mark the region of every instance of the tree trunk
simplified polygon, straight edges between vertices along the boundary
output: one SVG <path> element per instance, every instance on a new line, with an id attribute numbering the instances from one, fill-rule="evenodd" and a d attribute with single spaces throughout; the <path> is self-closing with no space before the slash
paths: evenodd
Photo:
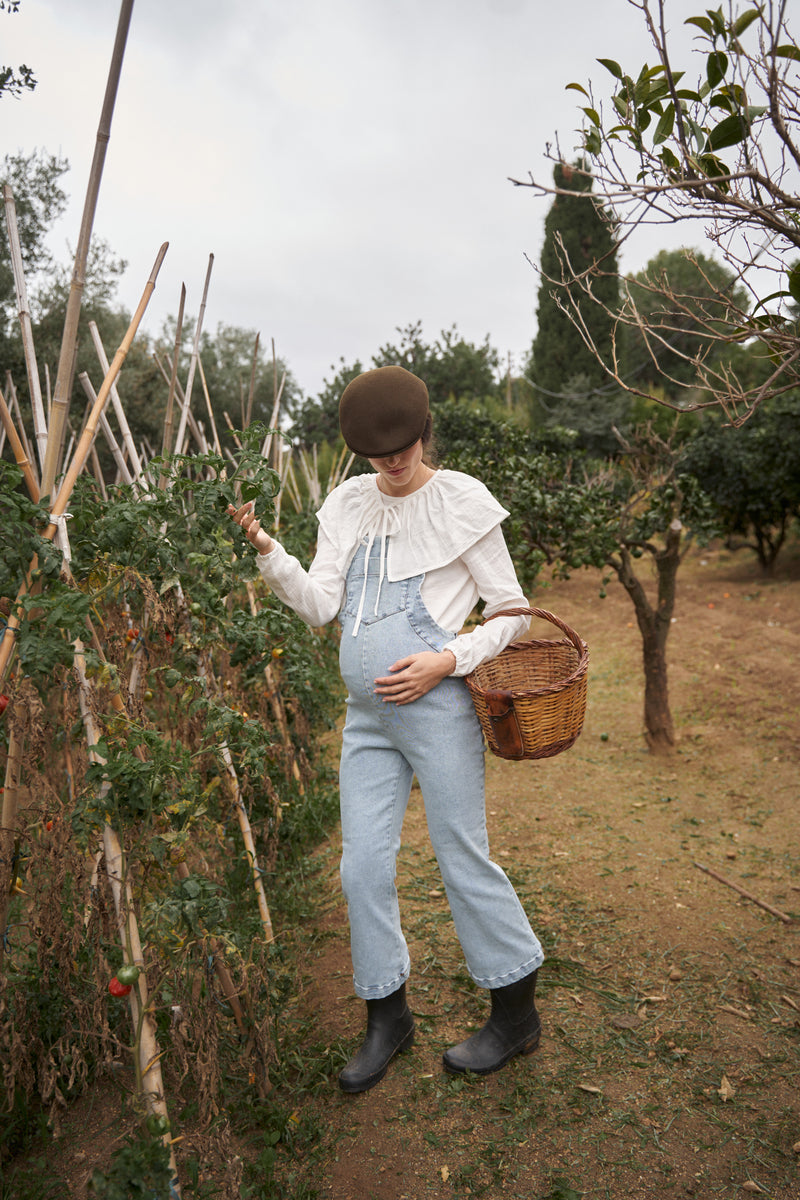
<path id="1" fill-rule="evenodd" d="M 614 564 L 619 578 L 631 598 L 642 637 L 643 660 L 645 679 L 644 708 L 644 735 L 650 751 L 657 754 L 670 754 L 675 744 L 674 728 L 669 703 L 666 646 L 674 608 L 677 571 L 680 559 L 681 522 L 674 520 L 666 533 L 664 549 L 653 554 L 658 574 L 658 600 L 655 609 L 651 604 L 641 583 L 634 573 L 631 554 L 623 549 L 619 563 Z"/>

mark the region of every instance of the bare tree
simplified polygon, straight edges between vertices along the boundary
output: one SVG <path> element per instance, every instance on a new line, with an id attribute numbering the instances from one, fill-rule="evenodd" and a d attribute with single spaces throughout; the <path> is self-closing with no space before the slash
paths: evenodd
<path id="1" fill-rule="evenodd" d="M 800 49 L 787 24 L 787 0 L 764 0 L 735 10 L 732 2 L 686 20 L 696 37 L 692 59 L 701 69 L 694 81 L 672 60 L 673 39 L 666 26 L 667 0 L 628 0 L 644 20 L 656 53 L 656 63 L 630 75 L 613 59 L 598 59 L 615 81 L 608 101 L 596 101 L 591 84 L 568 84 L 586 99 L 580 148 L 589 162 L 599 201 L 614 208 L 618 222 L 618 247 L 644 226 L 703 219 L 705 233 L 735 277 L 736 287 L 721 288 L 705 277 L 702 297 L 677 291 L 666 276 L 636 281 L 651 292 L 646 309 L 638 303 L 632 279 L 621 278 L 621 305 L 614 311 L 615 331 L 611 354 L 601 354 L 575 300 L 577 286 L 598 302 L 598 281 L 613 269 L 612 263 L 575 264 L 561 245 L 559 272 L 547 278 L 558 301 L 613 380 L 627 391 L 680 410 L 719 406 L 733 425 L 741 425 L 764 400 L 800 386 L 800 329 L 792 303 L 800 303 Z M 687 369 L 666 377 L 673 399 L 626 376 L 622 352 L 627 328 L 636 329 L 655 365 L 666 348 L 683 356 Z M 760 359 L 758 371 L 736 369 L 736 355 L 718 353 L 723 347 L 750 346 Z M 510 182 L 544 195 L 573 194 L 530 177 Z M 690 318 L 697 341 L 690 354 L 674 347 Z M 558 146 L 548 146 L 548 157 L 558 162 L 565 160 Z"/>

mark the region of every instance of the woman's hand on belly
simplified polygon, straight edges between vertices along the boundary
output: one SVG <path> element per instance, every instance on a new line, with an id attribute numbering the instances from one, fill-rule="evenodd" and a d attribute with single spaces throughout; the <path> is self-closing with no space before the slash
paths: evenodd
<path id="1" fill-rule="evenodd" d="M 392 674 L 375 679 L 375 693 L 383 699 L 400 705 L 411 703 L 429 692 L 455 669 L 456 661 L 454 654 L 448 650 L 439 652 L 426 651 L 411 655 L 396 661 L 388 669 Z"/>

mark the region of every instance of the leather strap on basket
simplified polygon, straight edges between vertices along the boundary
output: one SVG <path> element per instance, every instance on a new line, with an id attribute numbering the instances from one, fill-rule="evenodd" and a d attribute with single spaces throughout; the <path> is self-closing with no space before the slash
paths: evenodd
<path id="1" fill-rule="evenodd" d="M 492 730 L 501 756 L 510 759 L 522 759 L 525 755 L 525 749 L 522 735 L 514 708 L 514 701 L 511 692 L 506 690 L 487 690 L 484 695 L 487 713 L 492 726 Z"/>

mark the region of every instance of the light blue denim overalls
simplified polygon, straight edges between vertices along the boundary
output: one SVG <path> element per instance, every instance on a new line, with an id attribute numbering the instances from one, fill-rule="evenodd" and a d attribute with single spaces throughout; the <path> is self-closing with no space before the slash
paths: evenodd
<path id="1" fill-rule="evenodd" d="M 515 891 L 499 865 L 490 861 L 484 798 L 484 746 L 479 724 L 463 678 L 448 677 L 423 697 L 407 705 L 398 705 L 374 695 L 375 678 L 388 675 L 388 667 L 400 658 L 426 650 L 439 651 L 454 635 L 438 626 L 425 607 L 420 594 L 423 574 L 393 583 L 383 577 L 382 539 L 363 540 L 348 569 L 345 600 L 339 616 L 342 627 L 340 667 L 348 692 L 340 775 L 343 851 L 341 865 L 342 887 L 348 904 L 355 991 L 363 1000 L 381 999 L 395 992 L 410 975 L 410 958 L 401 927 L 395 877 L 402 825 L 415 773 L 420 784 L 431 839 L 468 969 L 478 987 L 498 988 L 518 981 L 542 965 L 544 955 Z"/>

